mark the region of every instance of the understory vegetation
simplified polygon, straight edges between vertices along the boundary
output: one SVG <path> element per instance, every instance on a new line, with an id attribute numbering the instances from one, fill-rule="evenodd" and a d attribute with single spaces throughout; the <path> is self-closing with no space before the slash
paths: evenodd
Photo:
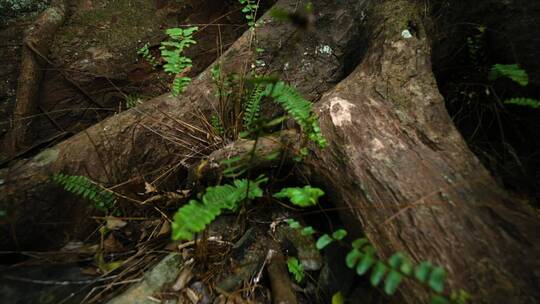
<path id="1" fill-rule="evenodd" d="M 311 141 L 318 149 L 324 149 L 327 143 L 320 129 L 317 115 L 312 111 L 311 102 L 305 100 L 295 88 L 280 80 L 278 76 L 256 75 L 253 71 L 243 75 L 231 74 L 226 76 L 217 63 L 212 70 L 212 77 L 216 86 L 215 90 L 224 110 L 213 114 L 209 122 L 215 134 L 225 142 L 242 138 L 254 141 L 251 149 L 243 155 L 221 160 L 226 168 L 219 179 L 225 183 L 207 186 L 177 210 L 172 220 L 171 238 L 175 240 L 192 241 L 197 234 L 201 234 L 223 212 L 238 212 L 268 195 L 280 200 L 286 200 L 294 206 L 304 208 L 317 206 L 325 191 L 311 185 L 300 187 L 285 186 L 279 191 L 271 194 L 264 184 L 276 183 L 269 179 L 273 172 L 264 172 L 254 179 L 250 178 L 259 137 L 277 133 L 288 119 L 292 119 L 301 130 L 304 145 L 296 151 L 295 161 L 300 162 L 309 152 L 307 143 Z M 343 242 L 351 248 L 343 262 L 360 276 L 371 272 L 369 281 L 375 288 L 382 283 L 384 294 L 392 295 L 397 291 L 403 279 L 409 279 L 427 287 L 432 293 L 431 304 L 466 303 L 470 297 L 464 290 L 449 292 L 444 286 L 446 273 L 444 269 L 427 261 L 414 265 L 410 258 L 399 252 L 395 253 L 386 261 L 378 258 L 375 249 L 365 237 L 346 243 L 347 230 L 337 229 L 330 234 L 320 234 L 311 226 L 304 227 L 296 220 L 284 217 L 283 221 L 292 229 L 299 229 L 304 236 L 320 235 L 313 244 L 317 250 L 322 250 L 334 242 Z M 191 66 L 191 59 L 182 55 L 185 48 L 197 42 L 191 37 L 198 27 L 167 29 L 168 41 L 162 42 L 160 48 L 164 71 L 174 76 L 171 92 L 174 97 L 184 92 L 192 79 L 184 74 Z M 98 210 L 110 213 L 116 201 L 113 192 L 83 176 L 73 176 L 58 174 L 53 179 L 67 190 L 91 201 Z M 527 85 L 527 74 L 516 66 L 495 65 L 490 74 L 491 81 L 501 77 L 507 77 L 523 85 Z M 287 267 L 293 279 L 299 284 L 303 283 L 305 276 L 303 266 L 295 256 L 287 258 Z M 245 6 L 242 11 L 245 15 L 253 35 L 257 34 L 254 20 L 258 6 L 248 0 L 239 0 Z M 269 99 L 283 108 L 284 115 L 263 118 L 261 114 L 263 103 Z M 156 69 L 159 65 L 158 61 L 150 52 L 146 43 L 137 53 Z M 336 292 L 331 299 L 333 304 L 343 303 L 342 295 Z M 513 98 L 506 102 L 526 104 L 525 100 Z M 280 157 L 280 152 L 263 156 L 269 159 Z M 284 16 L 286 12 L 278 11 L 273 15 Z M 229 115 L 231 109 L 237 109 L 238 113 Z M 257 46 L 256 54 L 265 51 Z"/>
<path id="2" fill-rule="evenodd" d="M 8 46 L 20 49 L 21 67 L 31 69 L 14 82 L 18 90 L 30 77 L 38 86 L 30 92 L 12 92 L 13 114 L 5 138 L 8 153 L 0 161 L 0 241 L 13 247 L 0 250 L 0 292 L 40 303 L 173 303 L 209 304 L 270 303 L 288 304 L 411 303 L 449 304 L 488 303 L 528 303 L 540 292 L 534 289 L 539 238 L 536 234 L 540 201 L 540 149 L 535 131 L 540 131 L 538 76 L 534 66 L 518 58 L 515 45 L 508 44 L 505 58 L 489 46 L 503 34 L 492 25 L 452 20 L 451 1 L 275 1 L 243 0 L 224 1 L 218 9 L 212 1 L 121 1 L 123 10 L 144 7 L 153 28 L 140 28 L 126 36 L 131 53 L 122 59 L 117 48 L 96 42 L 93 31 L 106 38 L 106 29 L 141 17 L 108 10 L 116 1 L 8 1 L 0 6 L 10 10 L 0 13 L 0 25 L 18 11 L 27 23 L 28 12 L 66 4 L 68 32 L 51 43 L 88 39 L 84 48 L 66 52 L 39 45 L 36 37 Z M 79 29 L 73 20 L 99 20 Z M 22 99 L 36 102 L 19 107 Z M 47 108 L 49 94 L 55 106 Z"/>

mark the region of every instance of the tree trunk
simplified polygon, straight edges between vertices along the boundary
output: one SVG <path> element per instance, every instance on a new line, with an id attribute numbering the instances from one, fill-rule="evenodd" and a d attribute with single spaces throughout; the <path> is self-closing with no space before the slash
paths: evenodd
<path id="1" fill-rule="evenodd" d="M 540 294 L 539 266 L 540 223 L 535 212 L 508 197 L 496 184 L 493 179 L 467 147 L 445 110 L 443 97 L 439 94 L 431 68 L 429 39 L 422 25 L 421 8 L 408 1 L 385 1 L 371 12 L 378 21 L 372 32 L 371 45 L 363 61 L 354 72 L 321 99 L 317 104 L 323 132 L 330 145 L 324 150 L 313 149 L 315 156 L 308 160 L 300 173 L 323 186 L 333 202 L 349 209 L 381 256 L 386 258 L 396 251 L 405 252 L 417 261 L 430 260 L 445 266 L 449 273 L 448 286 L 453 290 L 463 288 L 474 296 L 473 303 L 537 303 Z M 409 303 L 428 302 L 428 293 L 404 287 L 401 291 Z M 416 34 L 408 39 L 401 35 L 409 21 L 420 26 Z"/>
<path id="2" fill-rule="evenodd" d="M 7 210 L 9 221 L 0 226 L 0 246 L 6 248 L 17 245 L 21 248 L 47 248 L 67 230 L 78 236 L 84 227 L 81 223 L 89 213 L 83 202 L 79 202 L 51 182 L 52 175 L 61 172 L 74 175 L 84 175 L 96 181 L 109 185 L 145 180 L 160 183 L 167 179 L 158 177 L 171 176 L 180 179 L 188 167 L 220 146 L 208 138 L 208 123 L 202 119 L 215 113 L 219 102 L 215 94 L 216 90 L 210 71 L 215 64 L 193 80 L 192 85 L 178 99 L 167 94 L 148 101 L 141 105 L 101 122 L 58 145 L 44 151 L 32 158 L 13 162 L 6 168 L 0 170 L 0 209 Z M 263 16 L 264 23 L 253 40 L 250 30 L 241 36 L 219 60 L 224 72 L 234 72 L 244 74 L 251 67 L 255 46 L 266 49 L 264 53 L 257 58 L 266 64 L 256 70 L 258 74 L 276 74 L 295 85 L 312 100 L 320 98 L 321 94 L 344 77 L 346 66 L 358 51 L 363 50 L 356 44 L 361 42 L 363 20 L 359 17 L 366 5 L 364 1 L 359 1 L 352 5 L 343 0 L 329 2 L 320 0 L 313 3 L 319 13 L 317 22 L 319 30 L 308 32 L 298 29 L 286 22 L 273 21 L 269 16 Z M 298 1 L 283 0 L 275 5 L 288 10 L 294 10 Z"/>

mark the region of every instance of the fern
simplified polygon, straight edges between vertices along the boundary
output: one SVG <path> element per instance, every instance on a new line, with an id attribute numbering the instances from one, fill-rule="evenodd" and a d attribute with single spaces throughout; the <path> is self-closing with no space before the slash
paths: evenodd
<path id="1" fill-rule="evenodd" d="M 173 81 L 172 90 L 173 96 L 177 96 L 185 91 L 191 80 L 191 78 L 182 75 L 192 67 L 192 60 L 189 58 L 183 55 L 184 50 L 191 45 L 196 44 L 196 42 L 192 37 L 193 34 L 199 27 L 190 27 L 185 29 L 179 28 L 171 28 L 166 31 L 170 38 L 170 40 L 162 42 L 160 47 L 161 55 L 166 62 L 164 66 L 164 71 L 172 75 L 176 75 Z"/>
<path id="2" fill-rule="evenodd" d="M 303 267 L 299 260 L 295 257 L 289 257 L 287 260 L 287 266 L 289 273 L 291 273 L 297 283 L 302 283 L 303 279 L 304 281 L 305 273 Z"/>
<path id="3" fill-rule="evenodd" d="M 274 101 L 284 108 L 285 111 L 299 124 L 303 131 L 307 134 L 309 139 L 318 144 L 323 149 L 326 145 L 326 141 L 320 129 L 317 116 L 311 111 L 311 102 L 305 100 L 295 88 L 286 84 L 281 81 L 277 81 L 279 82 L 267 84 L 264 95 L 273 98 Z"/>
<path id="4" fill-rule="evenodd" d="M 62 186 L 67 191 L 73 193 L 93 202 L 95 208 L 101 211 L 106 212 L 110 211 L 116 204 L 116 197 L 114 193 L 105 189 L 90 179 L 84 176 L 67 175 L 60 173 L 53 176 L 53 181 Z"/>
<path id="5" fill-rule="evenodd" d="M 425 261 L 415 266 L 404 254 L 398 252 L 394 254 L 386 261 L 377 258 L 375 249 L 366 238 L 360 238 L 351 242 L 351 249 L 345 258 L 345 262 L 348 267 L 355 270 L 358 275 L 364 275 L 371 271 L 370 282 L 373 286 L 377 286 L 383 282 L 383 290 L 388 295 L 394 294 L 404 278 L 412 279 L 428 288 L 432 291 L 432 296 L 431 303 L 436 304 L 451 304 L 449 303 L 461 304 L 466 303 L 470 297 L 468 293 L 462 290 L 456 292 L 452 292 L 449 299 L 443 294 L 446 276 L 446 271 L 442 267 L 433 265 L 429 261 Z M 342 241 L 347 235 L 347 231 L 343 229 L 339 229 L 331 234 L 323 234 L 316 242 L 316 248 L 322 250 L 335 241 Z M 306 227 L 302 227 L 298 221 L 291 219 L 284 220 L 292 229 L 301 229 L 302 233 L 311 235 L 315 233 L 314 229 L 310 226 Z"/>
<path id="6" fill-rule="evenodd" d="M 515 64 L 494 64 L 491 69 L 489 75 L 489 80 L 493 81 L 497 79 L 502 77 L 506 77 L 517 83 L 522 86 L 527 86 L 529 81 L 527 72 L 519 67 L 519 65 Z"/>
<path id="7" fill-rule="evenodd" d="M 324 193 L 321 189 L 312 187 L 308 185 L 302 188 L 296 187 L 288 188 L 284 188 L 279 192 L 274 194 L 274 197 L 278 198 L 282 198 L 286 197 L 290 199 L 291 203 L 297 206 L 302 207 L 307 207 L 316 205 L 320 196 L 324 195 Z"/>
<path id="8" fill-rule="evenodd" d="M 139 95 L 137 94 L 132 94 L 125 97 L 125 104 L 128 109 L 131 108 L 135 107 L 137 104 L 141 102 L 141 99 Z"/>
<path id="9" fill-rule="evenodd" d="M 510 104 L 528 107 L 537 109 L 540 108 L 540 100 L 536 99 L 528 98 L 512 98 L 504 101 L 505 104 Z"/>
<path id="10" fill-rule="evenodd" d="M 142 56 L 150 65 L 155 68 L 158 64 L 158 63 L 155 57 L 150 53 L 149 49 L 149 45 L 147 42 L 144 46 L 137 51 L 137 54 Z"/>
<path id="11" fill-rule="evenodd" d="M 202 197 L 201 201 L 195 200 L 191 200 L 176 212 L 172 225 L 172 238 L 175 240 L 189 240 L 193 239 L 194 234 L 203 231 L 207 225 L 211 223 L 223 210 L 236 210 L 242 201 L 263 196 L 263 192 L 259 185 L 268 179 L 260 177 L 254 181 L 243 179 L 237 180 L 231 185 L 229 184 L 211 187 L 208 187 Z"/>
<path id="12" fill-rule="evenodd" d="M 258 6 L 254 0 L 239 0 L 239 4 L 240 3 L 245 6 L 242 8 L 242 12 L 244 13 L 247 20 L 248 25 L 250 28 L 254 28 L 255 24 L 255 17 Z"/>
<path id="13" fill-rule="evenodd" d="M 245 106 L 243 118 L 243 126 L 246 131 L 252 129 L 253 125 L 258 118 L 260 114 L 261 108 L 261 101 L 264 96 L 265 90 L 264 86 L 260 85 L 261 84 L 256 84 L 251 93 L 248 99 L 245 103 Z"/>
<path id="14" fill-rule="evenodd" d="M 225 131 L 221 122 L 218 116 L 216 115 L 212 115 L 210 119 L 210 122 L 213 130 L 217 135 L 222 136 L 224 135 Z"/>

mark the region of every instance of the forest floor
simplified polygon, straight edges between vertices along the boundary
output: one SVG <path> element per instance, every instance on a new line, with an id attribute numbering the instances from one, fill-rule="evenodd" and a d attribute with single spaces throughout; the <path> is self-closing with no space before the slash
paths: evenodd
<path id="1" fill-rule="evenodd" d="M 60 249 L 46 252 L 2 251 L 2 275 L 0 279 L 0 296 L 15 303 L 103 303 L 135 283 L 127 293 L 114 299 L 112 303 L 135 303 L 142 293 L 152 301 L 167 303 L 244 303 L 246 298 L 252 303 L 267 303 L 271 297 L 291 297 L 291 293 L 296 294 L 298 303 L 324 302 L 339 291 L 346 292 L 346 297 L 372 297 L 380 303 L 382 294 L 359 283 L 353 274 L 342 262 L 347 250 L 335 245 L 323 255 L 314 248 L 314 237 L 301 235 L 299 230 L 292 229 L 284 222 L 284 218 L 300 218 L 300 212 L 266 204 L 243 211 L 244 216 L 226 215 L 219 217 L 200 238 L 188 243 L 171 242 L 169 219 L 174 208 L 157 204 L 153 208 L 140 210 L 123 209 L 121 216 L 93 217 L 98 228 L 83 239 L 71 239 L 68 232 L 66 239 L 49 245 Z M 188 76 L 196 76 L 218 57 L 247 28 L 239 4 L 223 2 L 218 7 L 211 1 L 184 1 L 180 4 L 168 1 L 131 1 L 79 1 L 70 7 L 70 17 L 56 34 L 49 58 L 50 62 L 44 74 L 39 97 L 40 112 L 33 117 L 28 148 L 17 156 L 31 155 L 103 119 L 129 107 L 128 102 L 138 103 L 170 91 L 171 76 L 153 67 L 136 53 L 147 41 L 151 53 L 158 58 L 160 41 L 166 40 L 165 29 L 186 24 L 197 25 L 196 44 L 187 53 L 195 63 Z M 31 15 L 10 19 L 0 33 L 3 42 L 0 48 L 3 69 L 0 75 L 0 139 L 11 128 L 9 119 L 15 101 L 20 63 L 21 38 L 35 17 Z M 291 282 L 286 269 L 286 259 L 297 255 L 306 272 L 302 280 Z M 330 222 L 329 212 L 316 211 L 309 221 L 326 230 L 335 223 Z M 262 269 L 276 259 L 271 253 L 285 252 L 271 276 L 263 275 Z M 146 197 L 163 192 L 146 189 Z M 9 157 L 3 154 L 0 161 L 8 161 Z M 271 293 L 276 290 L 283 290 L 281 295 Z"/>
<path id="2" fill-rule="evenodd" d="M 92 217 L 97 228 L 81 239 L 72 239 L 67 231 L 65 238 L 49 246 L 55 251 L 0 250 L 0 297 L 12 299 L 11 303 L 134 303 L 143 296 L 150 303 L 247 303 L 268 303 L 270 298 L 294 298 L 295 303 L 327 303 L 335 294 L 342 293 L 345 303 L 362 298 L 362 303 L 389 303 L 382 291 L 371 287 L 367 281 L 358 277 L 343 262 L 348 248 L 336 244 L 321 252 L 314 249 L 316 239 L 291 228 L 284 220 L 290 218 L 300 219 L 301 225 L 314 227 L 319 231 L 331 231 L 342 224 L 335 208 L 300 210 L 265 202 L 241 210 L 239 214 L 223 214 L 207 230 L 193 241 L 183 243 L 170 240 L 171 219 L 177 207 L 157 198 L 152 204 L 141 208 L 122 207 L 120 214 Z M 92 125 L 144 101 L 170 91 L 171 76 L 142 59 L 137 53 L 147 42 L 152 55 L 159 58 L 159 44 L 167 38 L 164 33 L 167 28 L 189 25 L 200 27 L 195 36 L 197 42 L 186 54 L 195 63 L 187 75 L 194 78 L 224 52 L 247 28 L 241 6 L 235 1 L 191 0 L 185 1 L 147 0 L 105 1 L 78 0 L 70 8 L 70 17 L 57 33 L 48 58 L 53 63 L 47 66 L 40 89 L 39 112 L 32 119 L 27 148 L 14 157 L 31 156 Z M 0 141 L 11 127 L 10 115 L 15 104 L 22 34 L 32 22 L 33 15 L 10 20 L 0 31 Z M 476 145 L 480 159 L 483 151 L 493 149 L 482 160 L 488 164 L 492 161 L 493 170 L 501 180 L 534 204 L 538 200 L 535 180 L 524 182 L 526 174 L 517 173 L 524 168 L 506 146 L 495 148 L 499 139 L 495 134 L 484 146 Z M 143 199 L 183 194 L 181 189 L 156 189 L 149 185 L 144 189 L 132 189 Z M 463 95 L 462 87 L 453 84 L 442 69 L 437 75 L 449 98 L 456 99 Z M 287 260 L 296 256 L 304 268 L 303 279 L 290 278 Z M 475 137 L 479 125 L 467 122 L 462 133 Z M 491 156 L 502 150 L 507 154 L 504 163 Z M 0 151 L 0 163 L 7 163 L 12 157 Z M 487 125 L 480 130 L 493 134 L 494 127 Z M 534 120 L 535 115 L 524 114 L 528 122 Z M 270 267 L 267 274 L 262 270 L 270 264 L 278 266 Z M 536 124 L 527 131 L 540 129 Z M 536 151 L 531 151 L 530 158 L 534 158 Z"/>

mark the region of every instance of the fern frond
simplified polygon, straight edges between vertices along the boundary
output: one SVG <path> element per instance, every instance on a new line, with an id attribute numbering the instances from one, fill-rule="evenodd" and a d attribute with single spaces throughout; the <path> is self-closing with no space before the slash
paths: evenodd
<path id="1" fill-rule="evenodd" d="M 184 49 L 193 44 L 197 44 L 195 40 L 193 40 L 192 35 L 198 28 L 196 26 L 184 29 L 180 28 L 171 28 L 166 31 L 170 38 L 170 40 L 162 42 L 160 47 L 161 55 L 166 62 L 166 63 L 163 67 L 165 72 L 176 75 L 175 79 L 173 80 L 172 89 L 173 96 L 177 96 L 185 91 L 191 80 L 191 78 L 180 75 L 192 67 L 192 61 L 190 58 L 183 56 Z"/>
<path id="2" fill-rule="evenodd" d="M 536 99 L 528 98 L 512 98 L 504 101 L 505 104 L 510 104 L 528 107 L 537 109 L 540 108 L 540 100 Z"/>
<path id="3" fill-rule="evenodd" d="M 155 68 L 158 64 L 156 59 L 150 52 L 148 43 L 147 42 L 144 46 L 137 51 L 137 54 L 142 56 L 145 60 Z"/>
<path id="4" fill-rule="evenodd" d="M 302 129 L 308 136 L 308 138 L 316 143 L 321 147 L 326 147 L 326 141 L 320 129 L 317 116 L 312 111 L 310 102 L 304 99 L 294 87 L 287 85 L 281 81 L 277 81 L 279 82 L 267 84 L 264 95 L 272 98 L 277 103 L 282 106 L 285 111 L 299 124 Z"/>
<path id="5" fill-rule="evenodd" d="M 265 91 L 264 85 L 256 84 L 251 93 L 248 99 L 245 104 L 243 119 L 244 130 L 249 130 L 252 128 L 254 123 L 260 114 L 262 97 L 263 99 Z"/>
<path id="6" fill-rule="evenodd" d="M 522 86 L 527 86 L 529 81 L 527 72 L 521 68 L 516 64 L 494 64 L 491 69 L 489 75 L 489 80 L 493 81 L 501 77 L 506 77 L 512 80 Z"/>
<path id="7" fill-rule="evenodd" d="M 96 209 L 105 212 L 110 211 L 114 206 L 116 202 L 116 197 L 113 192 L 107 190 L 90 179 L 84 176 L 68 175 L 60 173 L 53 176 L 53 181 L 62 186 L 67 191 L 73 193 L 93 202 Z"/>
<path id="8" fill-rule="evenodd" d="M 184 92 L 187 88 L 190 82 L 191 82 L 191 78 L 187 77 L 176 77 L 173 81 L 172 88 L 172 92 L 174 96 L 177 96 Z"/>
<path id="9" fill-rule="evenodd" d="M 204 230 L 206 226 L 210 223 L 224 210 L 236 210 L 242 201 L 246 199 L 252 199 L 263 196 L 263 192 L 259 185 L 267 180 L 266 178 L 259 178 L 255 181 L 243 179 L 234 181 L 232 185 L 229 184 L 211 187 L 208 187 L 202 197 L 201 201 L 191 200 L 176 212 L 172 225 L 172 238 L 175 240 L 191 240 L 195 234 Z"/>
<path id="10" fill-rule="evenodd" d="M 210 122 L 213 130 L 216 135 L 223 136 L 225 132 L 225 131 L 221 122 L 218 116 L 216 115 L 212 115 L 210 119 Z"/>

